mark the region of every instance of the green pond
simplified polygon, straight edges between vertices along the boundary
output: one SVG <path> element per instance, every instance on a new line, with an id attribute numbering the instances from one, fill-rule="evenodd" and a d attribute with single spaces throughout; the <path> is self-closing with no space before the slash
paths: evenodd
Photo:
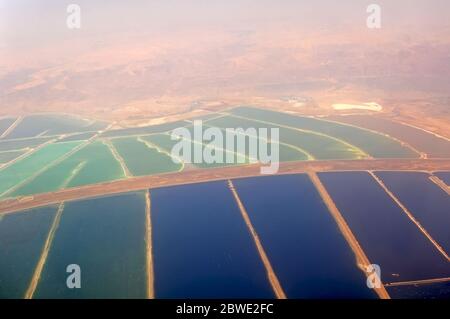
<path id="1" fill-rule="evenodd" d="M 72 187 L 103 182 L 123 178 L 125 177 L 122 168 L 107 146 L 100 141 L 96 141 L 82 148 L 70 156 L 59 163 L 51 167 L 28 183 L 14 192 L 13 195 L 18 196 L 54 191 L 66 187 Z M 60 143 L 58 145 L 65 145 Z"/>
<path id="2" fill-rule="evenodd" d="M 7 195 L 11 188 L 31 177 L 38 172 L 62 156 L 68 153 L 78 145 L 78 142 L 67 142 L 69 143 L 51 144 L 47 145 L 21 160 L 1 170 L 0 171 L 0 197 Z"/>
<path id="3" fill-rule="evenodd" d="M 43 249 L 45 242 L 57 209 L 56 205 L 27 211 L 15 213 L 4 216 L 0 215 L 0 298 L 23 298 L 28 287 Z"/>
<path id="4" fill-rule="evenodd" d="M 149 175 L 179 171 L 183 165 L 174 163 L 169 155 L 159 151 L 156 147 L 151 147 L 143 141 L 135 137 L 128 138 L 121 138 L 112 140 L 113 145 L 124 160 L 126 165 L 132 174 L 132 175 L 137 176 Z"/>
<path id="5" fill-rule="evenodd" d="M 288 114 L 274 111 L 258 109 L 249 107 L 239 107 L 231 110 L 231 114 L 269 122 L 296 128 L 318 132 L 338 138 L 365 151 L 367 153 L 376 158 L 417 158 L 419 155 L 399 142 L 384 135 L 348 125 L 307 117 L 295 116 Z"/>
<path id="6" fill-rule="evenodd" d="M 25 117 L 7 137 L 11 139 L 15 138 L 34 137 L 40 135 L 58 135 L 66 133 L 94 131 L 100 130 L 106 128 L 107 124 L 106 122 L 95 121 L 91 121 L 73 116 L 60 114 L 37 114 L 35 115 L 30 115 Z"/>
<path id="7" fill-rule="evenodd" d="M 34 298 L 145 298 L 147 285 L 146 268 L 145 219 L 145 198 L 144 193 L 131 193 L 121 195 L 67 203 L 61 216 L 60 222 L 54 237 Z M 66 283 L 68 276 L 67 265 L 79 265 L 81 272 L 81 289 L 69 289 Z"/>
<path id="8" fill-rule="evenodd" d="M 252 128 L 258 129 L 265 128 L 279 128 L 279 138 L 281 143 L 285 143 L 301 149 L 310 154 L 316 159 L 354 159 L 363 157 L 364 155 L 356 148 L 326 136 L 311 133 L 283 127 L 280 127 L 276 124 L 268 124 L 256 121 L 239 118 L 231 116 L 221 117 L 207 122 L 208 125 L 224 128 L 241 128 L 245 129 Z"/>

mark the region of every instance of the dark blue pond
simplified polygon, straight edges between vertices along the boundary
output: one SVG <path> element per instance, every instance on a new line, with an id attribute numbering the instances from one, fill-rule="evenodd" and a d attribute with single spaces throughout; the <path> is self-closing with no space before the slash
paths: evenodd
<path id="1" fill-rule="evenodd" d="M 445 183 L 449 186 L 450 186 L 450 172 L 437 172 L 433 174 L 436 175 L 438 177 Z"/>
<path id="2" fill-rule="evenodd" d="M 320 173 L 320 178 L 326 187 L 371 262 L 381 266 L 382 279 L 384 283 L 446 277 L 450 275 L 450 268 L 446 260 L 416 226 L 367 172 L 341 172 L 337 173 Z"/>
<path id="3" fill-rule="evenodd" d="M 12 214 L 0 217 L 0 298 L 23 298 L 28 287 L 39 259 L 56 212 L 57 208 L 53 206 Z"/>
<path id="4" fill-rule="evenodd" d="M 35 294 L 34 298 L 146 298 L 146 256 L 145 233 L 145 198 L 143 193 L 131 193 L 122 195 L 66 203 L 60 222 L 55 234 L 52 245 Z M 67 265 L 76 264 L 81 267 L 81 289 L 69 289 L 65 283 L 69 275 L 66 271 Z"/>
<path id="5" fill-rule="evenodd" d="M 155 279 L 155 293 L 157 298 L 273 298 L 274 296 L 261 261 L 252 238 L 248 231 L 237 205 L 225 181 L 199 184 L 151 190 L 152 207 L 153 250 Z"/>
<path id="6" fill-rule="evenodd" d="M 367 288 L 365 274 L 357 267 L 355 257 L 313 184 L 306 175 L 290 175 L 288 176 L 273 176 L 234 180 L 235 186 L 267 253 L 273 267 L 288 298 L 376 298 L 375 294 Z"/>
<path id="7" fill-rule="evenodd" d="M 442 283 L 438 283 L 422 285 L 418 285 L 396 286 L 387 288 L 389 295 L 394 299 L 450 299 L 450 282 L 446 282 Z"/>
<path id="8" fill-rule="evenodd" d="M 450 253 L 450 197 L 445 191 L 435 184 L 429 179 L 430 175 L 425 173 L 415 172 L 377 172 L 376 175 L 380 177 L 385 184 L 410 211 L 419 222 L 447 253 Z"/>

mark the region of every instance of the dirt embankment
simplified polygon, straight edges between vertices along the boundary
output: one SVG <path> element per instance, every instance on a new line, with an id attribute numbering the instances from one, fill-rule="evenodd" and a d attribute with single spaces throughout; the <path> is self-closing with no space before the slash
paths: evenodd
<path id="1" fill-rule="evenodd" d="M 62 202 L 95 197 L 133 191 L 210 181 L 234 179 L 244 177 L 255 177 L 260 176 L 261 164 L 253 164 L 244 166 L 209 169 L 198 169 L 174 173 L 140 177 L 136 177 L 104 183 L 62 190 L 51 193 L 41 194 L 22 198 L 0 201 L 0 214 L 33 208 Z M 450 171 L 450 160 L 414 159 L 416 160 L 354 160 L 332 161 L 307 161 L 280 163 L 278 174 L 289 174 L 332 171 L 353 171 L 357 170 L 366 171 L 386 170 L 407 171 Z"/>

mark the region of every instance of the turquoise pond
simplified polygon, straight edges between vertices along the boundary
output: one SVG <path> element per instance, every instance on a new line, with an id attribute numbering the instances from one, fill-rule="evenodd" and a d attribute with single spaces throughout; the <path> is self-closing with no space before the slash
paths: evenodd
<path id="1" fill-rule="evenodd" d="M 143 193 L 131 193 L 116 196 L 66 203 L 60 222 L 55 234 L 52 245 L 35 294 L 33 298 L 146 298 L 146 260 L 145 237 L 145 198 Z M 66 267 L 72 264 L 80 265 L 82 276 L 82 289 L 68 289 L 66 285 L 67 272 Z"/>
<path id="2" fill-rule="evenodd" d="M 51 206 L 3 216 L 0 215 L 0 298 L 23 298 L 28 287 L 41 254 L 49 231 L 55 215 L 57 207 Z"/>

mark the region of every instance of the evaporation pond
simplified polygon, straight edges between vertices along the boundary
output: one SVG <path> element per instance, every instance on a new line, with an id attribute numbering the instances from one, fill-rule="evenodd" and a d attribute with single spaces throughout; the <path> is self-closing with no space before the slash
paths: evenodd
<path id="1" fill-rule="evenodd" d="M 446 185 L 450 186 L 450 172 L 437 172 L 433 175 L 435 175 L 439 178 L 445 183 L 446 183 Z"/>
<path id="2" fill-rule="evenodd" d="M 130 193 L 121 195 L 66 203 L 57 229 L 34 298 L 146 298 L 146 256 L 145 233 L 145 195 L 141 193 Z M 68 289 L 66 282 L 68 275 L 66 267 L 72 264 L 80 265 L 81 273 L 81 289 Z"/>
<path id="3" fill-rule="evenodd" d="M 240 211 L 226 182 L 212 182 L 192 185 L 188 185 L 157 189 L 151 191 L 152 204 L 151 213 L 152 218 L 155 283 L 155 293 L 157 298 L 273 298 L 274 296 L 254 242 L 242 217 Z"/>
<path id="4" fill-rule="evenodd" d="M 23 298 L 29 285 L 42 251 L 57 209 L 55 206 L 50 206 L 31 210 L 4 215 L 0 215 L 0 299 L 5 298 Z"/>
<path id="5" fill-rule="evenodd" d="M 430 180 L 430 174 L 419 172 L 377 172 L 376 175 L 381 178 L 384 183 L 407 208 L 416 219 L 448 254 L 450 254 L 450 196 L 440 187 Z"/>
<path id="6" fill-rule="evenodd" d="M 288 298 L 376 298 L 375 294 L 367 288 L 365 274 L 357 268 L 356 258 L 322 199 L 306 174 L 262 177 L 234 180 L 234 185 L 248 213 L 252 223 L 261 240 L 279 280 Z"/>
<path id="7" fill-rule="evenodd" d="M 446 282 L 442 282 L 426 284 L 414 285 L 404 285 L 388 287 L 387 289 L 390 296 L 394 299 L 443 299 L 447 300 L 450 299 L 450 282 L 448 281 Z"/>
<path id="8" fill-rule="evenodd" d="M 319 174 L 319 176 L 371 263 L 378 264 L 381 268 L 381 278 L 384 283 L 440 278 L 450 276 L 450 268 L 446 259 L 434 246 L 418 228 L 369 173 L 365 172 L 330 172 Z"/>

